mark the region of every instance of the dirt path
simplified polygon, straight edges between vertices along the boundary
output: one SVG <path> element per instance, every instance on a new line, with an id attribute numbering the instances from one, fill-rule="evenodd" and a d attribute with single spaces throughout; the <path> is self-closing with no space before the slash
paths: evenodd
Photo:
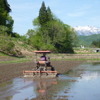
<path id="1" fill-rule="evenodd" d="M 30 69 L 34 68 L 35 64 L 35 62 L 34 64 L 31 60 L 31 62 L 22 63 L 12 64 L 0 64 L 0 83 L 3 82 L 7 81 L 13 78 L 18 77 L 23 75 L 23 70 L 32 70 Z M 52 64 L 59 73 L 63 73 L 68 71 L 74 67 L 77 66 L 83 62 L 77 61 L 52 61 Z"/>

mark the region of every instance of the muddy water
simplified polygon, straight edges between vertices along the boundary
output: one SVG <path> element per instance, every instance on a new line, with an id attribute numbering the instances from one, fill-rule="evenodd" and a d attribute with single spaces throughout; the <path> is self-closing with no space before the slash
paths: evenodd
<path id="1" fill-rule="evenodd" d="M 61 75 L 57 78 L 51 79 L 40 79 L 36 80 L 29 78 L 16 78 L 12 80 L 7 83 L 0 84 L 0 100 L 100 100 L 100 63 L 87 63 L 76 67 L 75 69 L 71 70 L 68 72 Z"/>

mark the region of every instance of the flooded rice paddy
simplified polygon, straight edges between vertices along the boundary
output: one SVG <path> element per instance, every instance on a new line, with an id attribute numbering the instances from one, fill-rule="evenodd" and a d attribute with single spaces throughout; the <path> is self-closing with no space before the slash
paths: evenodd
<path id="1" fill-rule="evenodd" d="M 86 64 L 82 64 L 74 68 L 74 69 L 67 72 L 62 75 L 59 75 L 59 77 L 51 79 L 40 79 L 36 80 L 31 78 L 15 78 L 9 82 L 0 84 L 0 100 L 100 100 L 100 63 L 84 63 Z"/>

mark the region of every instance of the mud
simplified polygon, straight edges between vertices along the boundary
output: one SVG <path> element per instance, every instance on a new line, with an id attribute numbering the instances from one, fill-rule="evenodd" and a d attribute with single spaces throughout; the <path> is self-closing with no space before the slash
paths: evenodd
<path id="1" fill-rule="evenodd" d="M 37 65 L 32 61 L 28 62 L 21 63 L 7 64 L 0 64 L 0 83 L 8 81 L 16 77 L 19 77 L 23 75 L 23 70 L 31 70 L 32 69 Z M 58 73 L 62 74 L 69 71 L 74 67 L 77 66 L 83 62 L 79 61 L 51 61 L 52 64 L 58 72 Z M 10 60 L 12 59 L 7 58 L 7 61 L 9 59 Z"/>

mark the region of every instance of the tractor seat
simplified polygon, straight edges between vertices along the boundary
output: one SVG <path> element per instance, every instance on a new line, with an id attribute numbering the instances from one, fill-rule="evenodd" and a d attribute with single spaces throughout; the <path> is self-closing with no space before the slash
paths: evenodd
<path id="1" fill-rule="evenodd" d="M 38 61 L 39 64 L 46 64 L 46 61 Z"/>

